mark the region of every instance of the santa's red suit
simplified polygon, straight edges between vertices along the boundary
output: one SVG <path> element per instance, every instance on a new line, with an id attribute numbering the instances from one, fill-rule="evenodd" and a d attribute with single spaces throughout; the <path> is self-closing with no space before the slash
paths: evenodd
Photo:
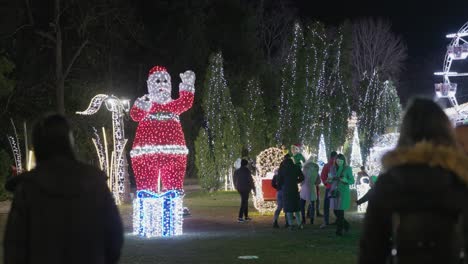
<path id="1" fill-rule="evenodd" d="M 154 192 L 158 192 L 158 177 L 161 176 L 161 191 L 183 188 L 183 181 L 185 173 L 188 150 L 185 141 L 184 136 L 179 117 L 180 114 L 191 108 L 194 98 L 193 90 L 188 89 L 186 90 L 180 90 L 180 98 L 161 104 L 148 99 L 145 101 L 137 101 L 130 111 L 130 114 L 133 120 L 139 122 L 131 153 L 132 166 L 134 171 L 137 186 L 137 190 L 150 190 Z"/>

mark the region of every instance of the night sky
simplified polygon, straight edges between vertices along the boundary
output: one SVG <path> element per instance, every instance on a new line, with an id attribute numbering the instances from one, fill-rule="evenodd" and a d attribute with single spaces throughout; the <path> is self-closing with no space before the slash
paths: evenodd
<path id="1" fill-rule="evenodd" d="M 337 24 L 348 18 L 353 19 L 363 17 L 381 17 L 391 21 L 395 33 L 402 36 L 408 47 L 408 59 L 405 66 L 406 70 L 402 73 L 398 92 L 404 103 L 411 95 L 420 94 L 433 95 L 433 83 L 441 82 L 442 78 L 433 76 L 434 71 L 441 71 L 446 50 L 446 45 L 451 41 L 444 36 L 449 33 L 456 33 L 462 25 L 468 22 L 468 0 L 424 1 L 405 0 L 381 1 L 376 0 L 372 1 L 327 1 L 317 8 L 317 1 L 309 0 L 296 0 L 295 3 L 298 8 L 300 16 L 319 20 L 329 24 Z M 459 83 L 459 90 L 456 97 L 462 102 L 468 101 L 468 78 L 464 81 L 454 81 Z M 468 72 L 468 61 L 460 62 L 454 63 L 452 71 L 463 72 Z"/>

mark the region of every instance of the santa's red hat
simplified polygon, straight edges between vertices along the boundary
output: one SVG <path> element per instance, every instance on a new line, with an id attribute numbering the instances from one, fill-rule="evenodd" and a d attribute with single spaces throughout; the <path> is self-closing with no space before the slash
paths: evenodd
<path id="1" fill-rule="evenodd" d="M 148 76 L 149 76 L 156 72 L 166 72 L 167 74 L 167 70 L 164 66 L 160 66 L 158 65 L 156 66 L 155 66 L 152 68 L 151 69 L 149 72 Z"/>

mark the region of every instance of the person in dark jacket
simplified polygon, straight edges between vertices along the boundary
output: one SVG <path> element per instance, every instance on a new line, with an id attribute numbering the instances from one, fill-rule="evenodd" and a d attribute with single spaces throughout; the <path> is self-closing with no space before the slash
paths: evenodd
<path id="1" fill-rule="evenodd" d="M 277 191 L 276 199 L 277 203 L 277 207 L 274 213 L 274 217 L 273 228 L 279 228 L 278 221 L 279 216 L 281 212 L 283 209 L 283 196 L 281 188 L 278 185 L 278 169 L 275 169 L 273 178 L 271 183 L 273 188 Z M 289 225 L 287 219 L 286 212 L 285 214 L 285 228 L 289 227 Z"/>
<path id="2" fill-rule="evenodd" d="M 42 119 L 34 126 L 32 137 L 35 152 L 37 167 L 30 171 L 13 177 L 5 187 L 10 191 L 14 191 L 14 197 L 8 217 L 4 239 L 4 264 L 23 263 L 71 264 L 86 263 L 91 264 L 118 263 L 123 242 L 123 229 L 120 216 L 111 194 L 107 186 L 105 174 L 96 168 L 77 161 L 72 149 L 72 140 L 69 126 L 65 118 L 59 115 L 51 115 Z"/>
<path id="3" fill-rule="evenodd" d="M 451 123 L 441 108 L 431 100 L 423 99 L 416 99 L 410 105 L 402 121 L 400 136 L 396 149 L 386 154 L 382 159 L 383 173 L 378 178 L 368 205 L 360 247 L 359 264 L 392 263 L 404 264 L 409 263 L 460 263 L 461 251 L 466 257 L 468 230 L 468 190 L 467 186 L 468 180 L 468 157 L 457 147 Z"/>
<path id="4" fill-rule="evenodd" d="M 238 218 L 238 222 L 250 221 L 252 219 L 248 217 L 248 207 L 249 193 L 253 190 L 255 194 L 255 188 L 252 176 L 250 171 L 247 166 L 248 166 L 248 161 L 243 158 L 241 162 L 241 166 L 239 169 L 235 170 L 233 178 L 235 188 L 239 193 L 241 197 L 241 203 Z"/>
<path id="5" fill-rule="evenodd" d="M 293 224 L 293 214 L 295 215 L 298 228 L 302 229 L 303 227 L 300 212 L 300 197 L 299 195 L 298 184 L 304 180 L 304 176 L 301 169 L 298 165 L 294 163 L 289 154 L 288 154 L 282 162 L 279 169 L 278 174 L 278 185 L 281 190 L 282 188 L 283 196 L 283 209 L 287 216 L 289 226 L 292 230 L 297 227 Z"/>
<path id="6" fill-rule="evenodd" d="M 360 198 L 356 201 L 356 205 L 358 206 L 365 203 L 369 201 L 373 195 L 373 188 L 377 180 L 377 176 L 371 176 L 370 179 L 369 183 L 370 189 Z"/>

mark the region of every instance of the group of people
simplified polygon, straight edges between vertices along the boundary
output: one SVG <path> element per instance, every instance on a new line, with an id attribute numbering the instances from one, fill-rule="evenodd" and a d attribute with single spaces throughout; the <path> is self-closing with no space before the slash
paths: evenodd
<path id="1" fill-rule="evenodd" d="M 409 106 L 402 121 L 399 140 L 396 148 L 385 155 L 382 160 L 383 170 L 367 198 L 369 202 L 364 221 L 359 253 L 359 263 L 460 263 L 461 258 L 467 263 L 468 241 L 468 153 L 468 125 L 463 125 L 455 129 L 443 110 L 430 99 L 416 99 Z M 51 115 L 35 124 L 32 135 L 37 165 L 33 170 L 13 177 L 5 187 L 14 193 L 14 198 L 8 218 L 4 240 L 4 263 L 117 263 L 123 243 L 123 231 L 121 218 L 106 183 L 106 176 L 102 171 L 78 161 L 74 156 L 69 126 L 65 118 L 59 115 Z M 278 227 L 279 212 L 283 209 L 286 213 L 287 223 L 291 229 L 302 228 L 308 219 L 313 224 L 318 195 L 316 186 L 322 181 L 325 185 L 324 214 L 324 226 L 329 225 L 329 210 L 333 208 L 336 218 L 336 234 L 340 236 L 350 228 L 343 214 L 350 206 L 350 185 L 354 183 L 352 171 L 343 155 L 333 151 L 319 178 L 317 164 L 310 160 L 305 161 L 296 153 L 286 154 L 272 182 L 278 193 L 278 209 L 275 213 L 273 226 Z M 234 175 L 235 186 L 243 198 L 238 221 L 249 221 L 248 210 L 248 197 L 251 190 L 255 190 L 253 179 L 247 166 L 248 162 L 244 159 Z"/>
<path id="2" fill-rule="evenodd" d="M 346 162 L 345 156 L 334 151 L 330 153 L 330 158 L 327 164 L 322 169 L 321 175 L 319 175 L 319 165 L 311 159 L 306 161 L 302 154 L 298 151 L 297 146 L 293 145 L 290 153 L 286 153 L 279 167 L 275 172 L 272 181 L 272 187 L 277 190 L 277 207 L 274 213 L 273 228 L 279 228 L 278 219 L 281 211 L 284 211 L 286 220 L 285 226 L 291 229 L 303 229 L 308 219 L 310 224 L 314 224 L 316 213 L 317 203 L 319 203 L 319 185 L 322 181 L 326 187 L 324 203 L 324 223 L 320 226 L 323 228 L 329 225 L 329 212 L 332 208 L 336 217 L 336 235 L 341 236 L 350 229 L 350 225 L 344 216 L 344 212 L 350 208 L 351 200 L 350 185 L 354 184 L 354 179 L 351 167 Z M 251 189 L 255 192 L 255 188 L 251 173 L 247 167 L 248 163 L 247 160 L 242 160 L 241 167 L 234 172 L 234 184 L 241 197 L 241 204 L 239 212 L 238 222 L 242 222 L 252 220 L 248 216 L 248 199 Z"/>
<path id="3" fill-rule="evenodd" d="M 372 190 L 357 204 L 365 201 L 369 202 L 364 221 L 359 253 L 359 263 L 463 263 L 467 263 L 468 240 L 468 180 L 468 124 L 454 128 L 452 123 L 439 105 L 432 100 L 418 98 L 413 100 L 406 111 L 401 124 L 399 140 L 395 149 L 384 155 L 382 159 L 382 171 L 378 178 L 371 177 Z M 312 161 L 298 162 L 293 154 L 286 154 L 272 181 L 273 186 L 278 190 L 277 196 L 278 206 L 274 216 L 274 228 L 279 227 L 278 219 L 281 208 L 286 214 L 286 221 L 290 228 L 302 228 L 306 222 L 305 207 L 309 202 L 307 217 L 314 223 L 314 203 L 318 197 L 315 186 L 319 184 L 318 175 L 318 165 Z M 350 185 L 354 183 L 352 171 L 343 155 L 332 151 L 328 163 L 324 166 L 320 177 L 325 186 L 324 205 L 324 222 L 322 227 L 329 225 L 329 210 L 333 208 L 336 218 L 336 234 L 340 236 L 350 228 L 344 216 L 344 211 L 350 207 Z"/>

